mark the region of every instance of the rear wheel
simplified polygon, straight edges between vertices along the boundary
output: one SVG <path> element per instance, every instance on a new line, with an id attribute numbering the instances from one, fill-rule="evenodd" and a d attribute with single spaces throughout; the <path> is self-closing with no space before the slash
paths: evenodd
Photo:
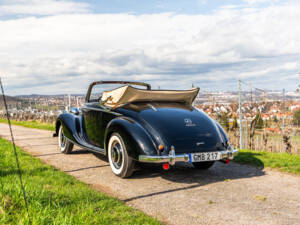
<path id="1" fill-rule="evenodd" d="M 72 152 L 74 144 L 67 139 L 64 135 L 63 131 L 63 127 L 61 126 L 60 125 L 58 138 L 59 142 L 59 147 L 62 153 L 66 154 L 70 154 Z"/>
<path id="2" fill-rule="evenodd" d="M 131 176 L 134 170 L 134 163 L 135 163 L 128 155 L 126 147 L 122 138 L 118 133 L 113 133 L 109 140 L 108 147 L 108 157 L 110 165 L 111 168 L 114 174 L 120 177 L 125 178 Z"/>
<path id="3" fill-rule="evenodd" d="M 197 162 L 193 163 L 193 166 L 197 169 L 206 170 L 213 166 L 213 165 L 215 161 L 206 161 L 204 162 Z"/>

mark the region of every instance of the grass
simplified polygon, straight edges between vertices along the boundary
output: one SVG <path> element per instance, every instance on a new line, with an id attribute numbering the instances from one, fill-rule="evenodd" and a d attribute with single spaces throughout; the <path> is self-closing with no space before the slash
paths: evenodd
<path id="1" fill-rule="evenodd" d="M 87 185 L 64 173 L 59 171 L 52 167 L 44 164 L 38 159 L 31 156 L 23 151 L 19 147 L 17 150 L 23 175 L 23 179 L 28 197 L 30 217 L 33 225 L 42 224 L 55 224 L 59 225 L 70 224 L 96 224 L 161 224 L 158 221 L 137 210 L 131 208 L 124 203 L 92 189 Z M 29 220 L 24 206 L 24 202 L 17 173 L 15 159 L 11 143 L 3 139 L 0 139 L 0 224 L 29 224 Z"/>
<path id="2" fill-rule="evenodd" d="M 296 174 L 300 174 L 300 155 L 292 155 L 285 153 L 279 153 L 263 152 L 248 150 L 240 150 L 239 154 L 235 157 L 234 161 L 243 164 L 248 164 L 259 167 L 265 167 L 276 168 L 280 170 L 280 171 L 292 173 Z"/>
<path id="3" fill-rule="evenodd" d="M 34 120 L 32 121 L 19 121 L 11 120 L 11 124 L 16 125 L 17 125 L 29 128 L 35 128 L 39 129 L 48 130 L 54 131 L 55 129 L 55 125 L 46 123 L 42 123 Z M 7 119 L 0 118 L 0 123 L 7 123 Z"/>

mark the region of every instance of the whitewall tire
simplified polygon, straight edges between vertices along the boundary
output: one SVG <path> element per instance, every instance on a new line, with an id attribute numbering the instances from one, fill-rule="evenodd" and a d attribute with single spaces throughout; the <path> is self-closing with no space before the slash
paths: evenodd
<path id="1" fill-rule="evenodd" d="M 61 152 L 65 154 L 68 154 L 72 152 L 73 148 L 73 146 L 74 146 L 72 142 L 71 142 L 64 136 L 62 124 L 59 129 L 58 140 L 59 147 Z"/>
<path id="2" fill-rule="evenodd" d="M 109 163 L 113 173 L 118 176 L 124 178 L 131 176 L 133 172 L 134 168 L 134 162 L 131 157 L 128 156 L 128 153 L 126 147 L 122 138 L 118 133 L 113 133 L 110 138 L 109 141 L 108 146 L 108 150 L 107 154 L 108 154 Z"/>

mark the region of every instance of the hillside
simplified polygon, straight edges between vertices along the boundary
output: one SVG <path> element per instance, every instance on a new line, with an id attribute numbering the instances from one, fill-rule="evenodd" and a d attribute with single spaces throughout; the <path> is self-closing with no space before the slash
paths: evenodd
<path id="1" fill-rule="evenodd" d="M 14 97 L 5 95 L 7 96 L 5 96 L 7 104 L 9 105 L 13 105 L 19 102 L 21 102 L 24 100 Z M 0 108 L 2 108 L 4 106 L 3 97 L 4 96 L 0 95 Z"/>

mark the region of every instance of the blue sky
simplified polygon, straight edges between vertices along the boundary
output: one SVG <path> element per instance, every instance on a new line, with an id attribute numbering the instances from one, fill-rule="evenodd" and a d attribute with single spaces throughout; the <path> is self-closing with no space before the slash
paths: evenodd
<path id="1" fill-rule="evenodd" d="M 276 0 L 175 0 L 143 0 L 145 1 L 137 0 L 83 0 L 69 1 L 65 0 L 60 2 L 86 3 L 89 12 L 96 13 L 119 13 L 142 14 L 150 14 L 163 13 L 170 12 L 180 14 L 208 14 L 217 9 L 224 7 L 232 7 L 241 8 L 246 7 L 259 8 L 266 7 L 271 5 L 275 5 L 284 4 L 292 1 L 280 0 L 282 1 Z M 20 4 L 21 0 L 0 0 L 0 4 L 5 5 L 14 5 Z M 21 14 L 17 14 L 1 15 L 0 16 L 8 18 L 17 18 L 21 16 Z M 61 0 L 52 0 L 58 2 Z M 30 15 L 38 15 L 33 13 Z M 45 2 L 49 0 L 44 0 Z M 24 3 L 27 1 L 22 1 Z"/>
<path id="2" fill-rule="evenodd" d="M 242 4 L 247 4 L 239 1 L 227 0 L 229 1 L 215 0 L 208 1 L 202 0 L 167 0 L 155 0 L 151 1 L 147 0 L 146 1 L 134 0 L 116 0 L 108 1 L 102 0 L 98 1 L 94 0 L 95 1 L 86 1 L 93 6 L 92 8 L 94 12 L 99 13 L 128 13 L 128 12 L 136 14 L 160 13 L 167 12 L 171 12 L 183 14 L 191 14 L 208 13 L 213 10 L 223 5 Z"/>
<path id="3" fill-rule="evenodd" d="M 89 83 L 95 80 L 128 80 L 149 82 L 155 87 L 179 89 L 190 88 L 192 84 L 207 90 L 236 90 L 237 80 L 242 79 L 246 82 L 252 81 L 253 85 L 259 88 L 295 90 L 299 82 L 297 74 L 300 70 L 300 41 L 299 12 L 300 2 L 295 0 L 255 0 L 227 1 L 215 0 L 167 1 L 157 0 L 149 1 L 127 0 L 96 1 L 48 0 L 0 0 L 0 70 L 8 93 L 12 95 L 38 93 L 46 94 L 63 93 L 84 93 Z"/>

